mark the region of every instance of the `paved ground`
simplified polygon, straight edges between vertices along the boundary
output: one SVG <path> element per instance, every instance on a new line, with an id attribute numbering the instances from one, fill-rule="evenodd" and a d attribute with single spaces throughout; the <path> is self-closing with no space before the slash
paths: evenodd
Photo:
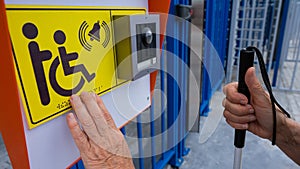
<path id="1" fill-rule="evenodd" d="M 199 145 L 197 141 L 199 138 L 199 134 L 192 133 L 188 137 L 187 142 L 187 146 L 191 148 L 191 151 L 187 157 L 185 157 L 185 161 L 181 168 L 182 169 L 228 169 L 232 168 L 233 164 L 234 153 L 233 138 L 233 130 L 222 120 L 216 131 L 212 136 L 206 143 Z M 273 147 L 269 141 L 262 140 L 258 138 L 250 133 L 247 133 L 246 141 L 246 145 L 244 149 L 243 156 L 243 169 L 295 169 L 300 168 L 296 164 L 285 156 L 277 147 Z"/>

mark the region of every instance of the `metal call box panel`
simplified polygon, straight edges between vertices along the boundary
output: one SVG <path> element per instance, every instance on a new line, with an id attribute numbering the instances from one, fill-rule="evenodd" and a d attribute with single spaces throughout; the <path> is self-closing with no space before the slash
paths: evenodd
<path id="1" fill-rule="evenodd" d="M 159 15 L 133 15 L 129 16 L 117 16 L 113 17 L 113 21 L 115 41 L 115 45 L 117 64 L 118 79 L 129 80 L 135 80 L 141 77 L 158 69 L 160 64 L 159 61 L 160 52 L 159 25 Z"/>

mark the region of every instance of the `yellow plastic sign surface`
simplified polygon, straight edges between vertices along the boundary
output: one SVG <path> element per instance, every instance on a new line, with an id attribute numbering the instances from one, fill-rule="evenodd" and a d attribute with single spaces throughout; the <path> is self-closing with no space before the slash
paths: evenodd
<path id="1" fill-rule="evenodd" d="M 65 9 L 61 8 L 57 9 L 36 8 L 32 9 L 26 8 L 7 8 L 7 13 L 15 61 L 16 75 L 19 79 L 19 89 L 27 118 L 29 128 L 33 128 L 50 120 L 64 113 L 70 109 L 70 103 L 69 99 L 72 94 L 77 94 L 83 91 L 92 91 L 101 94 L 108 91 L 117 85 L 113 44 L 112 42 L 113 34 L 111 23 L 111 11 L 102 9 Z"/>

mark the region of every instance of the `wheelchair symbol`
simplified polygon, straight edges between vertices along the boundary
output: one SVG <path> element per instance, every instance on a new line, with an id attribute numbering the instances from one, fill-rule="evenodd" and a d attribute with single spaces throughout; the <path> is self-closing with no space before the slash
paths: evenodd
<path id="1" fill-rule="evenodd" d="M 77 60 L 78 58 L 78 53 L 76 52 L 71 53 L 67 53 L 66 48 L 62 45 L 66 42 L 66 37 L 64 32 L 58 29 L 54 34 L 53 38 L 58 47 L 59 56 L 56 56 L 51 64 L 49 74 L 49 79 L 51 86 L 55 92 L 62 96 L 70 96 L 74 93 L 76 93 L 81 90 L 84 85 L 85 81 L 91 82 L 95 77 L 95 73 L 90 74 L 86 68 L 83 64 L 76 65 L 74 66 L 70 66 L 70 61 Z M 38 30 L 36 26 L 32 23 L 25 23 L 22 28 L 23 35 L 28 39 L 33 40 L 29 42 L 28 47 L 35 76 L 36 82 L 40 96 L 41 103 L 44 105 L 48 105 L 50 102 L 50 97 L 44 69 L 43 62 L 51 59 L 52 55 L 51 51 L 47 50 L 40 50 L 38 43 L 34 40 L 38 35 Z M 60 86 L 57 80 L 56 73 L 60 65 L 63 70 L 65 76 L 75 74 L 81 72 L 83 75 L 78 83 L 74 88 L 70 89 L 66 89 Z"/>

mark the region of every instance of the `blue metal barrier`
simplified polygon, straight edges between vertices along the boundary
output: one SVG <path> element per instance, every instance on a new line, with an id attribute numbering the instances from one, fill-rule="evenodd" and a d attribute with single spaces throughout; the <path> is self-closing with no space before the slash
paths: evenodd
<path id="1" fill-rule="evenodd" d="M 209 41 L 205 40 L 204 43 L 204 52 L 203 60 L 204 66 L 202 70 L 202 99 L 200 107 L 200 112 L 202 116 L 207 116 L 209 112 L 209 103 L 212 96 L 215 91 L 218 90 L 222 83 L 224 76 L 221 72 L 224 70 L 215 70 L 214 63 L 215 62 L 210 55 L 216 50 L 221 61 L 224 66 L 224 61 L 227 53 L 226 51 L 226 47 L 228 44 L 227 35 L 228 37 L 228 18 L 229 12 L 230 0 L 221 0 L 223 1 L 215 0 L 205 0 L 205 27 L 204 32 Z M 210 76 L 208 72 L 213 72 L 214 69 L 215 74 Z"/>

